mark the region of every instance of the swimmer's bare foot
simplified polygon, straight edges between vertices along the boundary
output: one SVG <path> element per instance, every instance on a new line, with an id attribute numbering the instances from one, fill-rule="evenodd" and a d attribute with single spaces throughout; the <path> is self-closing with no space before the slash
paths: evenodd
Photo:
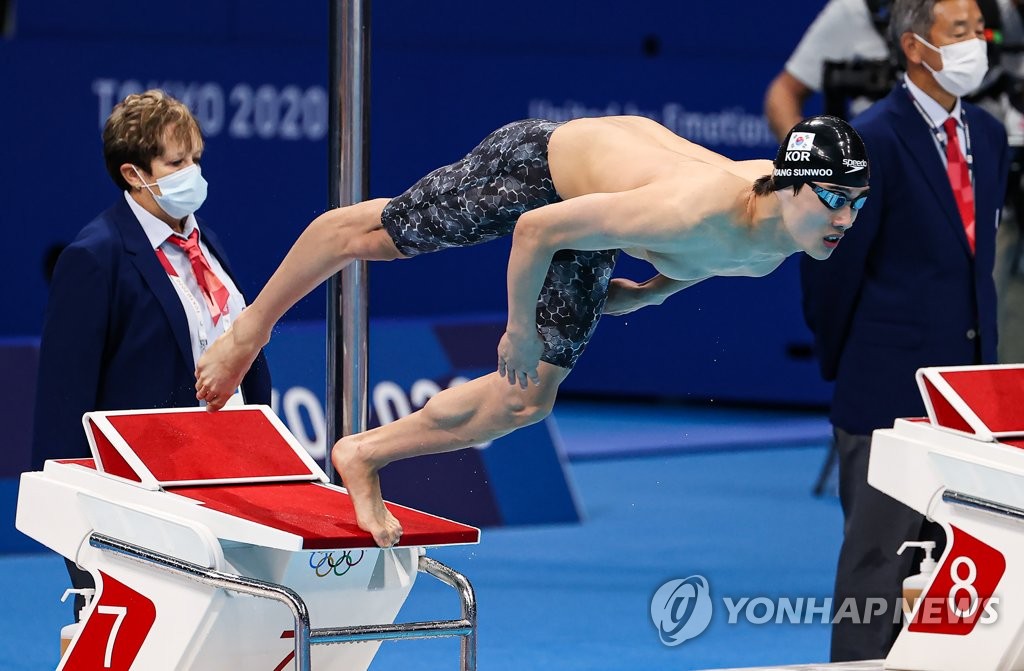
<path id="1" fill-rule="evenodd" d="M 332 450 L 332 462 L 352 500 L 359 527 L 372 535 L 377 545 L 383 548 L 391 547 L 397 544 L 402 534 L 401 524 L 387 509 L 382 498 L 377 468 L 360 457 L 358 447 L 349 437 L 338 442 Z"/>

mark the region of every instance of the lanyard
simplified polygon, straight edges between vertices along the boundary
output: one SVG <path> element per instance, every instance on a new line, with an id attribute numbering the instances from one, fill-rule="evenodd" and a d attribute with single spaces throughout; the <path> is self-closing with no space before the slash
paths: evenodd
<path id="1" fill-rule="evenodd" d="M 194 312 L 197 324 L 200 349 L 200 355 L 208 349 L 209 338 L 204 319 L 202 308 L 195 297 L 175 270 L 163 250 L 158 247 L 155 251 L 158 259 L 172 281 L 178 289 L 180 293 L 186 297 Z M 236 388 L 227 404 L 232 405 L 244 403 L 242 392 L 240 388 Z M 230 326 L 230 317 L 225 305 L 225 309 L 221 316 L 226 331 Z M 204 400 L 200 405 L 206 405 Z"/>
<path id="2" fill-rule="evenodd" d="M 197 324 L 200 348 L 201 353 L 206 351 L 209 343 L 209 338 L 202 309 L 195 297 L 175 270 L 162 249 L 157 248 L 155 252 L 161 264 L 171 280 L 178 288 L 180 293 L 185 296 L 195 313 Z M 230 317 L 226 310 L 221 316 L 226 328 L 230 325 Z"/>
<path id="3" fill-rule="evenodd" d="M 902 86 L 929 129 L 942 151 L 943 157 L 947 156 L 947 147 L 948 141 L 944 130 L 934 125 L 931 119 L 909 89 L 904 81 Z M 972 188 L 974 183 L 973 158 L 969 129 L 965 109 L 961 103 L 960 112 L 960 122 L 963 127 L 965 140 L 964 147 L 965 158 L 971 180 Z"/>

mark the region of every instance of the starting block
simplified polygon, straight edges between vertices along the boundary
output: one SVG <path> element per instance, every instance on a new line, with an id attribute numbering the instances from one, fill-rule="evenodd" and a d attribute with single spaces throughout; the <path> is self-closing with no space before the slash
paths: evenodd
<path id="1" fill-rule="evenodd" d="M 226 669 L 366 670 L 383 640 L 445 636 L 460 637 L 462 669 L 476 669 L 476 607 L 472 586 L 464 576 L 425 555 L 425 547 L 479 543 L 479 529 L 392 504 L 388 506 L 405 529 L 398 547 L 381 550 L 357 524 L 346 490 L 336 486 L 266 406 L 240 406 L 211 413 L 202 408 L 88 413 L 82 418 L 94 458 L 48 461 L 42 471 L 21 475 L 16 528 L 92 573 L 97 591 L 57 671 L 153 669 L 208 671 Z M 394 624 L 420 570 L 455 588 L 461 601 L 461 619 Z"/>
<path id="2" fill-rule="evenodd" d="M 885 668 L 918 671 L 1016 671 L 1024 668 L 1024 365 L 923 368 L 916 375 L 928 412 L 928 418 L 897 420 L 892 429 L 874 431 L 869 464 L 868 483 L 940 524 L 947 534 L 945 550 L 885 662 Z"/>
<path id="3" fill-rule="evenodd" d="M 883 671 L 883 660 L 870 660 L 864 661 L 812 664 L 807 664 L 784 666 L 750 667 L 730 669 L 719 669 L 714 671 Z"/>

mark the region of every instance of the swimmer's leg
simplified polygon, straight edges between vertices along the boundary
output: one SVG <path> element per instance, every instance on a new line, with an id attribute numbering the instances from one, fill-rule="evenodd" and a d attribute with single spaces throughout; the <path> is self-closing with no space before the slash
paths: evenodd
<path id="1" fill-rule="evenodd" d="M 400 524 L 386 509 L 381 495 L 378 471 L 390 462 L 410 457 L 451 451 L 494 440 L 518 428 L 538 422 L 550 414 L 559 386 L 570 370 L 542 362 L 537 368 L 542 382 L 524 389 L 511 385 L 495 372 L 445 390 L 433 397 L 421 410 L 387 425 L 340 439 L 332 449 L 332 461 L 352 499 L 360 528 L 371 533 L 379 546 L 390 547 L 398 541 L 402 532 Z"/>
<path id="2" fill-rule="evenodd" d="M 381 213 L 389 200 L 377 199 L 331 210 L 315 218 L 301 234 L 258 297 L 242 312 L 228 331 L 215 341 L 199 361 L 196 370 L 196 399 L 207 401 L 209 410 L 219 410 L 232 395 L 262 347 L 268 342 L 274 325 L 288 309 L 322 282 L 355 260 L 390 260 L 404 257 L 381 224 Z"/>

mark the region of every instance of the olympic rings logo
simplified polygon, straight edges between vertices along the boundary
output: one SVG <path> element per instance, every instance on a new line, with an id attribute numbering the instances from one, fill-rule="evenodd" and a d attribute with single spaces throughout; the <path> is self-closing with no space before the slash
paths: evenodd
<path id="1" fill-rule="evenodd" d="M 323 578 L 333 574 L 338 577 L 343 576 L 353 567 L 360 563 L 365 555 L 365 550 L 358 550 L 358 557 L 355 551 L 347 550 L 336 554 L 334 551 L 328 552 L 317 551 L 310 554 L 309 565 L 314 571 L 317 577 Z"/>

